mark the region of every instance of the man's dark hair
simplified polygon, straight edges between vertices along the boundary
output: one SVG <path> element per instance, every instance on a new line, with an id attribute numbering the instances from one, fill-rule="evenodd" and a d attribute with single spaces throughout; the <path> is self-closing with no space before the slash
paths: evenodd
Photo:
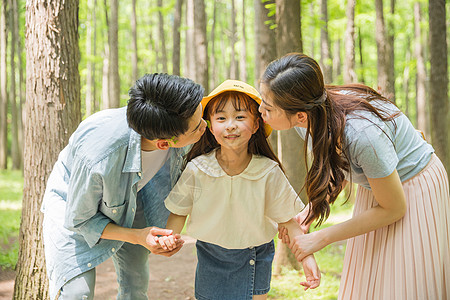
<path id="1" fill-rule="evenodd" d="M 130 127 L 145 138 L 150 140 L 161 139 L 168 139 L 183 134 L 188 130 L 189 124 L 189 118 L 193 116 L 203 96 L 204 90 L 202 86 L 189 79 L 180 77 L 173 75 L 153 73 L 145 75 L 136 81 L 135 85 L 129 90 L 129 97 L 127 111 L 127 119 Z"/>

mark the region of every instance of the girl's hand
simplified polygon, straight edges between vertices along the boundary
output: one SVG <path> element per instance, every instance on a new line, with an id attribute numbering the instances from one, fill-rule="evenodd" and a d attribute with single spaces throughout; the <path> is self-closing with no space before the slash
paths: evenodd
<path id="1" fill-rule="evenodd" d="M 300 284 L 305 287 L 304 288 L 305 292 L 308 289 L 313 289 L 319 286 L 320 285 L 321 275 L 320 271 L 313 255 L 308 255 L 303 259 L 302 264 L 306 279 L 306 282 L 301 282 Z"/>
<path id="2" fill-rule="evenodd" d="M 303 261 L 303 259 L 307 256 L 316 252 L 320 250 L 328 244 L 320 237 L 321 232 L 319 231 L 306 234 L 298 235 L 290 242 L 289 247 L 296 258 L 298 262 Z"/>
<path id="3" fill-rule="evenodd" d="M 177 236 L 173 235 L 169 235 L 167 236 L 163 236 L 155 237 L 156 242 L 159 243 L 162 248 L 167 251 L 171 251 L 175 249 L 177 246 L 176 242 L 179 238 L 179 237 L 177 238 L 178 234 Z"/>

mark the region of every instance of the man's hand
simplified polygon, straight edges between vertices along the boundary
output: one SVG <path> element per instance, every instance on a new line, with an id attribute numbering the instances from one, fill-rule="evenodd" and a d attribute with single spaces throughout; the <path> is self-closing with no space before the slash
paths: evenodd
<path id="1" fill-rule="evenodd" d="M 163 229 L 156 227 L 148 227 L 143 229 L 142 235 L 145 235 L 145 243 L 139 243 L 145 247 L 154 254 L 161 255 L 168 257 L 172 256 L 179 251 L 184 243 L 184 240 L 181 239 L 181 235 L 177 234 L 173 235 L 175 243 L 175 248 L 169 249 L 164 249 L 158 241 L 158 236 L 172 236 L 173 231 L 168 229 Z"/>

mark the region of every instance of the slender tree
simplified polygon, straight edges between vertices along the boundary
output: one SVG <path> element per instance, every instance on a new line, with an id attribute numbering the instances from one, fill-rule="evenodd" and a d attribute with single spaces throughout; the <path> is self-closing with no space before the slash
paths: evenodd
<path id="1" fill-rule="evenodd" d="M 216 46 L 215 40 L 215 36 L 217 17 L 217 1 L 215 0 L 213 2 L 213 13 L 212 24 L 210 34 L 210 43 L 211 47 L 210 64 L 211 73 L 210 80 L 210 86 L 215 88 L 216 84 L 217 72 L 216 61 L 216 57 L 215 53 L 216 51 L 215 44 Z"/>
<path id="2" fill-rule="evenodd" d="M 320 61 L 320 65 L 322 69 L 325 83 L 331 83 L 333 79 L 332 76 L 332 67 L 331 62 L 332 62 L 330 50 L 330 46 L 328 32 L 328 17 L 327 0 L 320 0 L 321 18 L 320 37 L 321 43 L 320 48 L 321 52 Z"/>
<path id="3" fill-rule="evenodd" d="M 386 36 L 387 34 L 386 53 L 387 75 L 387 83 L 388 81 L 387 90 L 388 88 L 387 94 L 389 94 L 392 101 L 396 102 L 395 95 L 395 53 L 394 48 L 395 50 L 394 44 L 395 38 L 394 40 L 395 26 L 394 20 L 395 14 L 395 4 L 396 4 L 395 0 L 390 0 L 390 12 L 388 16 L 387 29 Z"/>
<path id="4" fill-rule="evenodd" d="M 132 80 L 133 82 L 137 80 L 139 75 L 138 66 L 138 58 L 137 37 L 137 27 L 136 6 L 136 0 L 132 0 L 131 7 L 131 21 L 130 19 L 131 27 L 131 31 L 132 39 L 131 46 L 132 54 L 131 58 L 132 70 Z"/>
<path id="5" fill-rule="evenodd" d="M 120 106 L 120 88 L 119 65 L 118 42 L 118 13 L 119 5 L 118 0 L 110 0 L 110 6 L 111 16 L 109 22 L 109 32 L 108 36 L 109 52 L 109 62 L 108 60 L 109 68 L 108 72 L 109 82 L 109 102 L 108 108 L 115 108 Z"/>
<path id="6" fill-rule="evenodd" d="M 359 62 L 361 71 L 360 78 L 359 82 L 363 83 L 365 82 L 364 69 L 364 60 L 363 49 L 363 45 L 361 31 L 360 27 L 358 27 L 358 38 L 359 52 L 359 56 L 360 60 Z"/>
<path id="7" fill-rule="evenodd" d="M 168 61 L 165 37 L 164 26 L 164 17 L 162 12 L 163 6 L 163 2 L 162 0 L 158 0 L 157 2 L 158 8 L 158 21 L 159 19 L 158 25 L 159 23 L 158 30 L 158 37 L 160 45 L 159 49 L 159 53 L 161 60 L 162 67 L 162 71 L 163 73 L 167 73 L 168 69 L 167 62 Z"/>
<path id="8" fill-rule="evenodd" d="M 377 47 L 377 76 L 378 88 L 383 94 L 389 98 L 393 95 L 389 94 L 390 89 L 388 79 L 388 67 L 386 47 L 387 43 L 387 37 L 384 19 L 383 0 L 375 0 L 376 19 L 375 24 L 375 36 Z"/>
<path id="9" fill-rule="evenodd" d="M 104 0 L 103 4 L 104 8 L 105 22 L 106 31 L 108 38 L 106 42 L 104 43 L 103 56 L 102 79 L 102 109 L 106 109 L 110 107 L 110 80 L 109 76 L 110 60 L 110 50 L 109 43 L 110 39 L 109 35 L 110 33 L 109 26 L 108 7 L 107 0 Z"/>
<path id="10" fill-rule="evenodd" d="M 78 69 L 79 56 L 78 41 L 78 0 L 69 0 L 36 1 L 29 0 L 26 5 L 26 47 L 27 51 L 26 82 L 27 119 L 25 131 L 24 190 L 19 241 L 20 247 L 14 291 L 14 299 L 48 299 L 48 286 L 42 240 L 42 223 L 43 215 L 39 213 L 46 182 L 53 165 L 60 151 L 66 144 L 70 135 L 80 121 L 80 83 Z"/>
<path id="11" fill-rule="evenodd" d="M 231 0 L 231 25 L 230 42 L 231 54 L 230 69 L 229 73 L 230 73 L 229 79 L 237 79 L 239 74 L 238 65 L 236 57 L 236 53 L 235 49 L 236 39 L 237 28 L 236 19 L 236 15 L 235 0 Z"/>
<path id="12" fill-rule="evenodd" d="M 429 0 L 430 49 L 430 102 L 432 143 L 447 170 L 450 170 L 450 158 L 448 144 L 448 132 L 449 126 L 448 111 L 449 107 L 448 88 L 448 64 L 447 62 L 448 56 L 446 36 L 446 15 L 445 0 Z"/>
<path id="13" fill-rule="evenodd" d="M 15 61 L 16 39 L 17 35 L 15 32 L 15 26 L 14 28 L 15 20 L 15 15 L 14 8 L 17 8 L 16 0 L 8 0 L 9 8 L 9 26 L 11 34 L 10 55 L 10 80 L 9 101 L 11 113 L 11 147 L 12 169 L 19 170 L 22 166 L 22 152 L 19 143 L 19 128 L 18 111 L 16 97 L 16 66 Z"/>
<path id="14" fill-rule="evenodd" d="M 246 63 L 247 59 L 247 55 L 246 32 L 246 23 L 245 21 L 247 16 L 246 9 L 246 5 L 245 0 L 242 0 L 242 25 L 241 30 L 242 28 L 241 42 L 240 53 L 239 74 L 239 79 L 245 82 L 247 82 L 247 67 Z"/>
<path id="15" fill-rule="evenodd" d="M 0 10 L 0 169 L 7 169 L 7 111 L 8 106 L 7 83 L 7 28 L 6 24 L 7 20 L 7 0 L 2 0 Z"/>
<path id="16" fill-rule="evenodd" d="M 185 76 L 191 79 L 196 80 L 196 62 L 195 49 L 194 26 L 194 0 L 187 0 L 186 5 L 186 26 L 187 26 L 185 42 L 185 57 L 186 57 L 185 61 L 186 65 Z"/>
<path id="17" fill-rule="evenodd" d="M 355 70 L 355 22 L 354 24 L 355 12 L 356 0 L 347 0 L 347 11 L 346 9 L 347 22 L 345 34 L 345 53 L 344 68 L 343 75 L 344 83 L 349 83 L 357 81 L 357 76 Z"/>
<path id="18" fill-rule="evenodd" d="M 22 40 L 19 34 L 19 17 L 18 0 L 13 1 L 14 8 L 13 9 L 15 15 L 14 20 L 14 31 L 16 43 L 17 51 L 17 68 L 19 72 L 18 81 L 18 95 L 19 99 L 18 104 L 18 120 L 19 150 L 21 154 L 22 160 L 22 164 L 21 168 L 23 169 L 23 112 L 24 113 L 23 109 L 25 101 L 24 96 L 24 90 L 23 86 L 24 82 L 24 74 L 22 64 L 22 52 L 23 47 L 22 44 Z"/>
<path id="19" fill-rule="evenodd" d="M 209 81 L 208 58 L 207 47 L 206 24 L 206 15 L 205 4 L 204 0 L 194 0 L 194 38 L 195 42 L 196 64 L 196 81 L 202 85 L 205 89 L 205 91 L 209 91 Z"/>
<path id="20" fill-rule="evenodd" d="M 180 58 L 181 40 L 180 31 L 182 11 L 183 0 L 176 0 L 176 4 L 174 9 L 174 13 L 173 38 L 173 44 L 172 67 L 172 73 L 175 75 L 180 75 Z"/>
<path id="21" fill-rule="evenodd" d="M 421 11 L 420 2 L 416 2 L 414 5 L 415 41 L 415 48 L 416 66 L 417 72 L 416 77 L 416 81 L 417 123 L 417 129 L 421 130 L 429 140 L 430 136 L 428 126 L 428 118 L 426 100 L 426 71 L 424 55 L 423 50 L 423 39 L 421 27 Z"/>
<path id="22" fill-rule="evenodd" d="M 332 69 L 333 73 L 333 80 L 336 81 L 337 79 L 341 74 L 341 39 L 339 38 L 334 42 L 333 65 Z"/>
<path id="23" fill-rule="evenodd" d="M 87 71 L 86 78 L 86 83 L 85 108 L 86 110 L 85 115 L 87 116 L 91 115 L 94 111 L 95 93 L 94 94 L 95 80 L 95 57 L 94 55 L 95 43 L 93 43 L 93 34 L 95 30 L 95 5 L 94 0 L 88 0 L 87 3 L 88 10 L 87 14 L 86 31 L 86 55 L 87 59 L 86 66 Z"/>

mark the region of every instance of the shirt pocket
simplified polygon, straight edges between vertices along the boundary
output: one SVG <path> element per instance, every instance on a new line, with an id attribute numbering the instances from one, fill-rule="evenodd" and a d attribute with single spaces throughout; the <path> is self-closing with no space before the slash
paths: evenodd
<path id="1" fill-rule="evenodd" d="M 108 205 L 106 202 L 102 201 L 99 208 L 100 212 L 101 212 L 107 217 L 113 221 L 120 226 L 123 222 L 122 221 L 126 214 L 126 211 L 128 206 L 128 202 L 118 205 Z"/>

